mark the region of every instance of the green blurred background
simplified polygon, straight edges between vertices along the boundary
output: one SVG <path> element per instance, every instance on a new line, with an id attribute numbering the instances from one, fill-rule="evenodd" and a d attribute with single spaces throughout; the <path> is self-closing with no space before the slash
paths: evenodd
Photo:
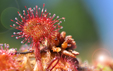
<path id="1" fill-rule="evenodd" d="M 77 51 L 81 54 L 76 57 L 83 59 L 82 60 L 82 61 L 87 60 L 91 61 L 91 58 L 92 54 L 96 48 L 98 48 L 99 41 L 100 39 L 98 35 L 97 28 L 91 14 L 90 13 L 86 8 L 84 4 L 81 0 L 0 0 L 0 43 L 6 43 L 10 45 L 10 48 L 15 47 L 13 48 L 18 48 L 22 45 L 21 42 L 22 39 L 16 40 L 15 37 L 11 37 L 14 31 L 19 31 L 10 27 L 10 25 L 15 24 L 9 20 L 13 19 L 14 21 L 15 17 L 19 17 L 17 13 L 18 10 L 22 15 L 23 10 L 25 10 L 25 6 L 29 7 L 27 8 L 32 7 L 32 8 L 35 7 L 37 4 L 41 9 L 43 5 L 43 3 L 45 3 L 45 7 L 47 10 L 49 12 L 53 14 L 55 14 L 54 13 L 60 17 L 65 17 L 66 19 L 64 20 L 66 21 L 61 24 L 64 28 L 60 31 L 66 31 L 67 35 L 72 35 L 72 36 L 76 42 L 77 43 L 77 47 L 76 51 Z"/>

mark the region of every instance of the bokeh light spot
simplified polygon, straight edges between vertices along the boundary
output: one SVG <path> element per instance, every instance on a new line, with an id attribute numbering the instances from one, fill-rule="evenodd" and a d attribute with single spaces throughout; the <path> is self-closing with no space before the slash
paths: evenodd
<path id="1" fill-rule="evenodd" d="M 95 50 L 92 55 L 92 59 L 93 63 L 98 62 L 103 62 L 109 59 L 110 57 L 111 59 L 111 54 L 107 49 L 103 48 L 99 48 Z"/>
<path id="2" fill-rule="evenodd" d="M 4 27 L 8 29 L 11 29 L 10 25 L 14 24 L 13 23 L 12 21 L 11 23 L 11 19 L 14 19 L 14 17 L 18 17 L 18 15 L 17 11 L 18 11 L 20 10 L 14 7 L 10 7 L 6 8 L 6 9 L 2 11 L 1 16 L 1 22 Z"/>
<path id="3" fill-rule="evenodd" d="M 103 62 L 105 60 L 105 56 L 104 55 L 100 55 L 98 59 L 99 61 Z"/>

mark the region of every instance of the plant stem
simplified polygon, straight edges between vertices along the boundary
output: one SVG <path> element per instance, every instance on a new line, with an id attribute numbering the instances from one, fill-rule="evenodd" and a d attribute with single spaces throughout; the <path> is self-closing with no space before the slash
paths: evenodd
<path id="1" fill-rule="evenodd" d="M 38 71 L 43 71 L 42 63 L 41 60 L 41 56 L 39 46 L 40 44 L 38 42 L 37 44 L 33 44 L 35 45 L 34 50 L 36 60 Z"/>

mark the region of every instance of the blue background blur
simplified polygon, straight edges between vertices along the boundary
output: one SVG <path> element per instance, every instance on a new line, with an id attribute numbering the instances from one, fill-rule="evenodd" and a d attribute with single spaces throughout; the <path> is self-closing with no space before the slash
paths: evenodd
<path id="1" fill-rule="evenodd" d="M 15 17 L 19 17 L 17 13 L 18 10 L 22 15 L 23 10 L 25 10 L 25 6 L 34 8 L 37 4 L 41 9 L 43 5 L 43 3 L 45 3 L 45 7 L 47 10 L 49 12 L 53 14 L 60 15 L 58 16 L 67 18 L 64 20 L 66 21 L 61 24 L 64 28 L 60 31 L 66 31 L 67 35 L 72 35 L 75 40 L 77 44 L 77 49 L 75 50 L 81 53 L 79 54 L 81 55 L 77 56 L 83 60 L 87 60 L 91 61 L 91 57 L 94 51 L 99 48 L 102 47 L 108 49 L 111 53 L 113 49 L 113 43 L 112 45 L 113 37 L 113 0 L 0 0 L 0 43 L 6 43 L 10 45 L 10 47 L 18 48 L 22 45 L 20 42 L 22 39 L 17 40 L 13 37 L 12 39 L 11 35 L 12 35 L 14 31 L 19 31 L 9 27 L 14 23 L 9 20 L 11 19 L 15 19 Z"/>

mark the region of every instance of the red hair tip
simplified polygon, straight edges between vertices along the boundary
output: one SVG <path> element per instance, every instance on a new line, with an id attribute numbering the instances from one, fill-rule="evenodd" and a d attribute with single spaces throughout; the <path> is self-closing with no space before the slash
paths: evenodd
<path id="1" fill-rule="evenodd" d="M 13 35 L 10 36 L 13 37 Z"/>
<path id="2" fill-rule="evenodd" d="M 12 25 L 9 26 L 12 27 Z"/>
<path id="3" fill-rule="evenodd" d="M 62 19 L 65 19 L 65 17 L 62 17 Z"/>
<path id="4" fill-rule="evenodd" d="M 27 8 L 26 5 L 25 8 Z"/>
<path id="5" fill-rule="evenodd" d="M 43 5 L 44 8 L 45 4 L 45 2 Z"/>
<path id="6" fill-rule="evenodd" d="M 13 21 L 12 18 L 11 21 Z"/>
<path id="7" fill-rule="evenodd" d="M 19 11 L 16 12 L 19 14 Z"/>

